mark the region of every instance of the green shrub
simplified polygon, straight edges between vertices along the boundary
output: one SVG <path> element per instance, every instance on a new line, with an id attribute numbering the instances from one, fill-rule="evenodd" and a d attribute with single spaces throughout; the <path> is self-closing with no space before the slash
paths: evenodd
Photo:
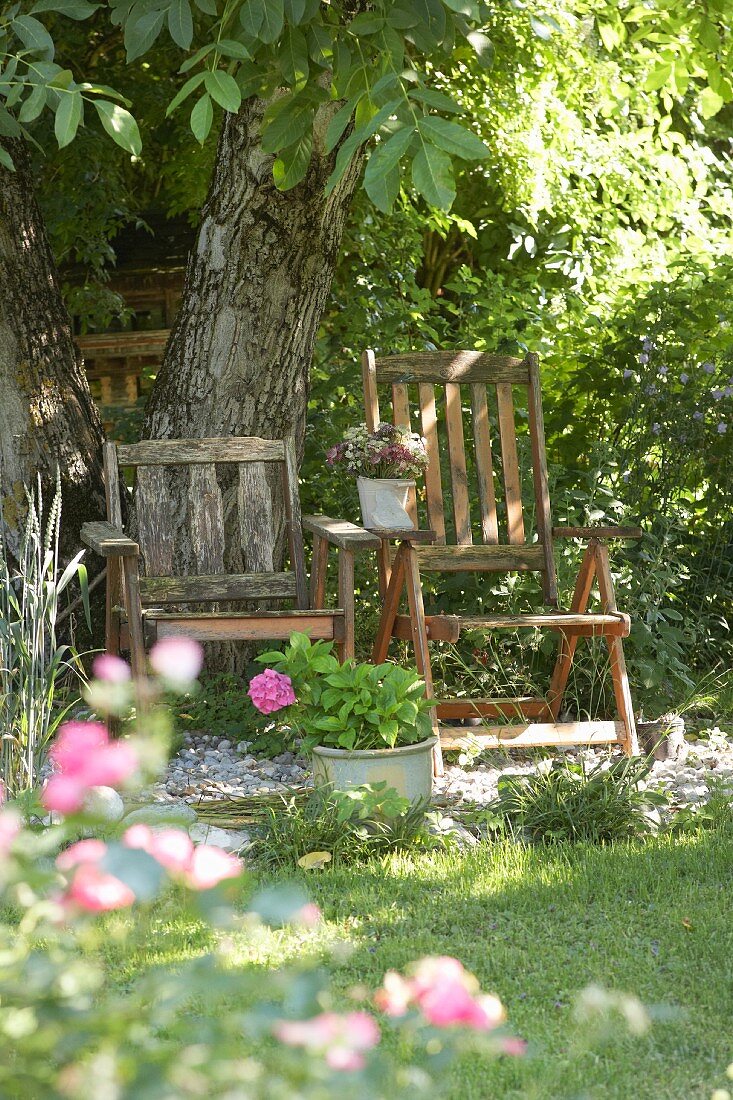
<path id="1" fill-rule="evenodd" d="M 641 785 L 650 772 L 651 762 L 637 757 L 608 763 L 602 762 L 587 772 L 582 765 L 557 761 L 543 774 L 502 777 L 499 782 L 499 793 L 490 808 L 512 831 L 533 842 L 574 842 L 607 843 L 649 831 L 655 826 L 653 811 L 666 804 L 666 796 Z"/>

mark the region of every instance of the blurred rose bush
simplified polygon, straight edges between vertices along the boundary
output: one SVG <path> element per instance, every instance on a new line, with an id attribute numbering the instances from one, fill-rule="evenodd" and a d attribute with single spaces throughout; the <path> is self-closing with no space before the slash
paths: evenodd
<path id="1" fill-rule="evenodd" d="M 61 727 L 50 754 L 55 771 L 35 798 L 0 807 L 0 1028 L 5 1052 L 0 1062 L 0 1096 L 7 1098 L 54 1097 L 165 1100 L 181 1097 L 263 1100 L 352 1096 L 393 1099 L 418 1089 L 429 1096 L 452 1053 L 467 1048 L 502 1054 L 521 1054 L 524 1045 L 502 1031 L 503 1009 L 454 958 L 420 959 L 405 978 L 391 971 L 370 1005 L 364 993 L 362 1009 L 334 1012 L 322 967 L 302 961 L 296 970 L 272 970 L 269 980 L 230 963 L 231 933 L 251 934 L 252 924 L 299 925 L 305 934 L 321 919 L 317 907 L 293 886 L 269 887 L 245 902 L 247 882 L 242 861 L 216 847 L 194 844 L 185 829 L 139 823 L 115 826 L 95 820 L 89 797 L 99 784 L 126 788 L 147 781 L 164 760 L 161 744 L 167 722 L 162 691 L 188 688 L 200 669 L 201 654 L 190 640 L 167 639 L 150 653 L 155 679 L 134 685 L 124 662 L 109 656 L 98 659 L 88 697 L 101 717 L 124 714 L 137 697 L 146 700 L 144 728 L 125 740 L 112 740 L 103 722 L 70 722 Z M 122 987 L 113 981 L 111 958 L 121 955 L 127 973 L 157 954 L 160 923 L 167 907 L 177 918 L 219 930 L 218 948 L 197 957 L 151 967 Z M 393 1063 L 382 1034 L 399 1029 L 400 1064 Z"/>

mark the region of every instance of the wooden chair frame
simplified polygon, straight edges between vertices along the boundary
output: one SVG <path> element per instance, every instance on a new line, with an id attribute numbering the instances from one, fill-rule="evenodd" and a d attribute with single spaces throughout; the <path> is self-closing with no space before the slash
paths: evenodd
<path id="1" fill-rule="evenodd" d="M 354 654 L 354 553 L 379 546 L 379 538 L 352 524 L 323 517 L 301 517 L 294 439 L 266 440 L 254 436 L 181 440 L 149 441 L 126 445 L 104 444 L 104 466 L 108 521 L 83 524 L 81 541 L 107 559 L 106 648 L 112 654 L 129 647 L 133 676 L 145 675 L 145 646 L 158 637 L 184 635 L 203 641 L 286 640 L 293 631 L 303 631 L 315 639 L 334 640 L 342 660 Z M 216 465 L 226 463 L 239 465 L 239 504 L 268 505 L 266 478 L 250 476 L 260 463 L 280 465 L 285 504 L 291 571 L 278 573 L 271 568 L 233 575 L 223 572 L 224 526 L 222 499 L 216 476 Z M 162 515 L 166 503 L 162 467 L 184 465 L 190 469 L 192 537 L 200 574 L 186 577 L 171 576 L 173 563 L 172 544 Z M 339 551 L 339 608 L 331 609 L 311 605 L 302 534 L 304 528 L 315 535 L 314 560 L 318 562 L 331 542 Z M 123 531 L 120 485 L 120 467 L 137 467 L 139 544 Z M 172 605 L 246 601 L 293 601 L 292 609 L 259 611 L 209 611 L 169 610 Z M 256 541 L 257 522 L 239 529 Z M 148 575 L 141 575 L 141 556 L 145 562 Z"/>
<path id="2" fill-rule="evenodd" d="M 418 671 L 425 678 L 428 695 L 434 699 L 429 643 L 433 640 L 457 641 L 461 628 L 492 631 L 521 628 L 549 629 L 560 634 L 558 654 L 547 696 L 492 699 L 435 699 L 435 724 L 442 748 L 457 748 L 476 743 L 485 748 L 589 744 L 619 744 L 628 755 L 637 751 L 635 723 L 622 642 L 630 631 L 630 618 L 617 609 L 606 541 L 610 538 L 640 538 L 639 528 L 588 528 L 552 527 L 538 359 L 532 352 L 523 359 L 464 351 L 406 354 L 378 359 L 369 349 L 362 358 L 366 419 L 370 431 L 380 423 L 378 385 L 391 385 L 393 423 L 412 427 L 408 386 L 417 384 L 420 431 L 425 438 L 430 462 L 425 477 L 425 501 L 429 531 L 418 530 L 418 501 L 413 491 L 408 506 L 416 531 L 382 533 L 379 562 L 382 615 L 372 655 L 374 662 L 385 660 L 391 637 L 412 640 Z M 516 615 L 425 615 L 420 569 L 442 572 L 468 571 L 481 572 L 539 571 L 547 613 Z M 602 636 L 607 643 L 618 721 L 558 721 L 578 639 Z M 537 541 L 529 542 L 525 533 L 512 387 L 526 388 Z M 559 609 L 553 540 L 567 537 L 584 539 L 587 543 L 569 610 Z M 474 545 L 470 514 L 471 500 L 465 450 L 461 386 L 469 386 L 482 545 Z M 443 386 L 455 544 L 448 545 L 435 390 Z M 501 544 L 487 390 L 495 387 L 507 541 Z M 470 734 L 439 722 L 471 717 L 503 719 L 507 724 L 489 726 Z M 593 613 L 587 609 L 595 580 L 602 610 Z M 406 587 L 410 615 L 399 615 L 400 600 Z M 436 753 L 436 769 L 439 773 L 443 763 Z"/>

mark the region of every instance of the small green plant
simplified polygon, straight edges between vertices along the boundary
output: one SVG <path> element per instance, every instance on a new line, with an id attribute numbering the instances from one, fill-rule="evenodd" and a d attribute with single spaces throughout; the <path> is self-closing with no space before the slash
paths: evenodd
<path id="1" fill-rule="evenodd" d="M 557 761 L 543 774 L 503 777 L 499 782 L 499 794 L 489 808 L 516 833 L 534 842 L 574 842 L 607 843 L 652 830 L 654 822 L 654 812 L 667 803 L 666 795 L 642 786 L 654 761 L 642 758 L 629 758 L 609 763 L 602 762 L 586 772 L 584 765 Z"/>
<path id="2" fill-rule="evenodd" d="M 283 797 L 281 807 L 268 806 L 265 823 L 267 831 L 255 849 L 262 861 L 271 866 L 293 866 L 313 853 L 328 857 L 327 862 L 332 865 L 353 863 L 392 851 L 438 846 L 440 842 L 426 827 L 425 807 L 412 804 L 383 782 L 342 791 L 326 787 L 316 789 L 305 799 L 295 796 Z"/>
<path id="3" fill-rule="evenodd" d="M 174 749 L 180 748 L 181 734 L 201 732 L 228 739 L 234 742 L 246 741 L 251 743 L 251 751 L 260 756 L 272 757 L 286 750 L 289 743 L 288 733 L 255 708 L 246 692 L 242 679 L 230 673 L 216 673 L 204 676 L 196 689 L 176 705 L 176 724 L 180 735 L 172 741 Z"/>
<path id="4" fill-rule="evenodd" d="M 292 721 L 304 738 L 304 747 L 308 750 L 316 744 L 349 750 L 383 749 L 412 744 L 425 740 L 432 732 L 424 684 L 414 672 L 390 663 L 376 665 L 358 664 L 350 660 L 341 664 L 332 653 L 332 644 L 321 641 L 312 644 L 305 634 L 293 633 L 285 651 L 273 651 L 260 655 L 257 660 L 289 678 L 298 702 L 287 707 L 287 720 Z"/>
<path id="5" fill-rule="evenodd" d="M 12 566 L 0 523 L 0 780 L 9 798 L 36 786 L 49 742 L 63 717 L 79 698 L 73 696 L 65 708 L 57 705 L 57 690 L 62 676 L 71 669 L 78 656 L 71 646 L 57 643 L 56 629 L 60 597 L 76 577 L 79 581 L 87 619 L 90 623 L 87 576 L 79 552 L 63 570 L 58 555 L 61 518 L 61 489 L 58 477 L 56 491 L 44 524 L 43 503 L 40 480 L 35 493 L 27 491 L 28 515 L 18 554 L 17 569 Z"/>
<path id="6" fill-rule="evenodd" d="M 673 815 L 669 824 L 669 831 L 676 833 L 696 833 L 703 829 L 715 829 L 733 833 L 733 787 L 721 779 L 709 778 L 707 782 L 709 794 L 706 801 L 696 805 L 684 806 Z"/>

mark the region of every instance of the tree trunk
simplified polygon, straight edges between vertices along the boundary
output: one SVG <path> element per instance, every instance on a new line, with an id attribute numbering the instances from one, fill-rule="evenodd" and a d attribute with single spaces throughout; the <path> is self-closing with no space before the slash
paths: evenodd
<path id="1" fill-rule="evenodd" d="M 318 328 L 330 288 L 347 213 L 359 178 L 360 163 L 354 163 L 328 198 L 323 192 L 336 155 L 326 156 L 322 144 L 328 115 L 318 119 L 311 165 L 304 181 L 290 192 L 278 192 L 272 178 L 273 157 L 262 152 L 259 142 L 259 126 L 266 103 L 255 99 L 245 103 L 238 115 L 225 115 L 213 177 L 196 244 L 188 263 L 182 303 L 150 401 L 144 435 L 154 438 L 255 435 L 277 439 L 292 430 L 302 450 L 308 389 L 308 372 Z M 227 538 L 226 569 L 277 568 L 282 548 L 283 511 L 273 484 L 274 502 L 271 515 L 255 520 L 256 544 L 242 547 L 240 538 Z M 169 483 L 176 573 L 198 571 L 189 533 L 188 479 L 178 477 Z M 252 530 L 251 522 L 234 521 L 243 494 L 232 481 L 222 484 L 227 532 Z"/>
<path id="2" fill-rule="evenodd" d="M 26 513 L 24 486 L 33 487 L 40 472 L 46 502 L 53 496 L 57 465 L 60 470 L 63 496 L 62 515 L 62 554 L 68 558 L 79 548 L 79 529 L 83 521 L 105 517 L 101 460 L 102 426 L 90 393 L 79 352 L 73 340 L 70 319 L 60 293 L 55 264 L 36 197 L 28 152 L 23 141 L 4 141 L 17 169 L 14 173 L 0 167 L 0 523 L 11 554 L 16 554 Z"/>

